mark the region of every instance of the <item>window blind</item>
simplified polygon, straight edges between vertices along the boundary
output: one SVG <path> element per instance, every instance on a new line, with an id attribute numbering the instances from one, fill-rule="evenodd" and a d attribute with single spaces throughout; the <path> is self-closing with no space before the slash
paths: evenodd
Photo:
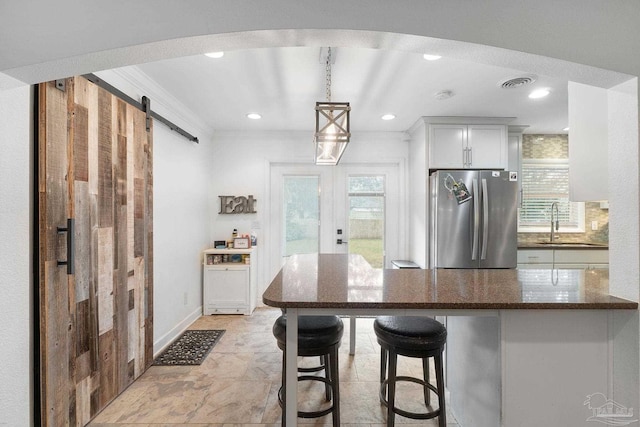
<path id="1" fill-rule="evenodd" d="M 519 225 L 520 231 L 528 231 L 527 228 L 537 231 L 544 227 L 545 231 L 550 228 L 551 214 L 551 204 L 557 201 L 560 226 L 564 231 L 584 231 L 584 203 L 569 202 L 569 166 L 567 162 L 559 162 L 555 160 L 539 160 L 535 161 L 523 162 L 521 175 L 523 195 L 522 204 L 519 215 Z"/>

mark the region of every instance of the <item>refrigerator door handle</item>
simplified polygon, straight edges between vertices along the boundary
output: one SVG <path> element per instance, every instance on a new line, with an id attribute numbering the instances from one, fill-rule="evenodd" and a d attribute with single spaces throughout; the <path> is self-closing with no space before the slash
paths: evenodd
<path id="1" fill-rule="evenodd" d="M 478 183 L 477 179 L 473 179 L 473 191 L 474 195 L 472 200 L 473 202 L 473 229 L 472 248 L 471 259 L 476 260 L 478 250 L 479 228 L 480 207 L 478 198 L 480 194 L 479 192 Z"/>
<path id="2" fill-rule="evenodd" d="M 483 217 L 483 224 L 482 245 L 481 258 L 482 260 L 486 259 L 487 248 L 488 244 L 488 236 L 489 210 L 488 203 L 489 197 L 487 187 L 487 180 L 482 178 L 482 189 Z"/>

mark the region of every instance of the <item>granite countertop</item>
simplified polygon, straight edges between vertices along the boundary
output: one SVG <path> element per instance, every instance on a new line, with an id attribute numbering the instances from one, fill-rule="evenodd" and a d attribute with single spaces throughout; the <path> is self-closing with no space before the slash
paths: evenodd
<path id="1" fill-rule="evenodd" d="M 608 244 L 604 243 L 580 242 L 518 242 L 518 249 L 568 249 L 593 250 L 595 249 L 606 250 L 609 248 Z"/>
<path id="2" fill-rule="evenodd" d="M 416 269 L 373 269 L 360 255 L 331 254 L 292 255 L 263 294 L 263 301 L 266 305 L 282 308 L 330 308 L 445 309 L 637 309 L 638 303 L 611 296 L 608 292 L 608 270 L 550 269 L 438 269 L 434 270 Z"/>

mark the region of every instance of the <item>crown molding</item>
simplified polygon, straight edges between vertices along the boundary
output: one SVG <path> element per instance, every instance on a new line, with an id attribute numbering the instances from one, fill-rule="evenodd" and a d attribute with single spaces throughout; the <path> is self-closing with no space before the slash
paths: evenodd
<path id="1" fill-rule="evenodd" d="M 197 136 L 201 142 L 205 140 L 211 140 L 214 130 L 193 111 L 136 66 L 121 68 L 93 73 L 102 79 L 138 101 L 144 96 L 150 99 L 152 110 L 166 118 L 195 136 Z"/>

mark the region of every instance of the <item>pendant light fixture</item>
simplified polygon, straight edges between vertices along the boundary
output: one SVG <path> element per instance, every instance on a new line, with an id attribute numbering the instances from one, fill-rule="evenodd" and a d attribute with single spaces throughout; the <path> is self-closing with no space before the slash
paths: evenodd
<path id="1" fill-rule="evenodd" d="M 315 165 L 337 165 L 350 139 L 350 106 L 348 102 L 331 102 L 331 74 L 332 56 L 331 47 L 327 48 L 326 63 L 326 102 L 316 102 L 315 113 L 316 111 L 316 121 L 314 141 L 315 149 Z"/>

